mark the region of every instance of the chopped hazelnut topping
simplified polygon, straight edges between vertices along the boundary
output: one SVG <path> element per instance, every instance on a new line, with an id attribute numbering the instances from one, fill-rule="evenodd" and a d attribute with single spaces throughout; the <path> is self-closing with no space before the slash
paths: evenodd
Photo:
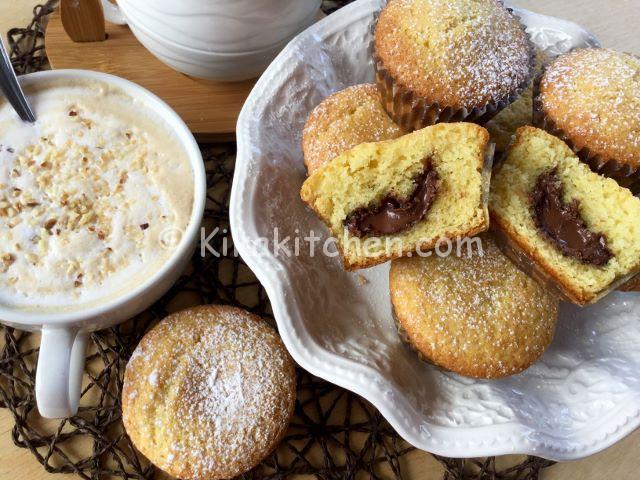
<path id="1" fill-rule="evenodd" d="M 44 227 L 47 230 L 51 230 L 56 224 L 58 219 L 52 218 L 45 222 Z"/>
<path id="2" fill-rule="evenodd" d="M 7 253 L 1 256 L 3 262 L 5 266 L 9 266 L 13 264 L 15 261 L 15 257 L 14 255 L 10 253 Z"/>
<path id="3" fill-rule="evenodd" d="M 173 193 L 164 196 L 164 178 L 156 177 L 156 173 L 166 173 L 160 168 L 151 168 L 160 155 L 135 124 L 118 124 L 119 118 L 101 124 L 99 113 L 94 116 L 87 106 L 69 101 L 56 113 L 62 117 L 64 130 L 59 133 L 56 125 L 46 136 L 38 135 L 8 159 L 4 176 L 0 182 L 0 289 L 6 288 L 16 278 L 15 292 L 43 296 L 61 290 L 72 298 L 77 298 L 103 285 L 109 285 L 108 280 L 114 272 L 137 266 L 146 259 L 138 252 L 158 248 L 157 243 L 149 241 L 151 223 L 162 228 L 173 224 L 166 215 L 172 208 Z M 139 206 L 133 203 L 145 198 L 150 202 L 141 225 L 136 219 Z M 51 278 L 67 278 L 67 285 L 55 285 Z M 114 248 L 107 244 L 113 237 Z"/>

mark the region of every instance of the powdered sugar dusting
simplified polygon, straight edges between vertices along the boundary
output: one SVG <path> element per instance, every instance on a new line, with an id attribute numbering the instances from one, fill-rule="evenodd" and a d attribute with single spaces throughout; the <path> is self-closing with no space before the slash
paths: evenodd
<path id="1" fill-rule="evenodd" d="M 544 111 L 580 148 L 586 147 L 606 158 L 622 160 L 636 166 L 640 166 L 640 58 L 606 49 L 578 49 L 559 57 L 547 68 L 540 85 L 540 97 Z"/>
<path id="2" fill-rule="evenodd" d="M 526 34 L 517 19 L 504 8 L 498 0 L 392 0 L 381 14 L 376 28 L 375 49 L 385 67 L 399 84 L 434 103 L 457 108 L 468 108 L 481 107 L 492 101 L 503 100 L 512 95 L 528 81 L 531 71 L 531 48 Z"/>
<path id="3" fill-rule="evenodd" d="M 127 369 L 125 382 L 123 416 L 127 430 L 137 447 L 162 469 L 182 478 L 227 478 L 235 476 L 250 468 L 268 454 L 287 427 L 295 398 L 295 374 L 291 360 L 276 334 L 264 322 L 240 310 L 226 307 L 203 307 L 169 317 L 143 339 Z"/>
<path id="4" fill-rule="evenodd" d="M 482 235 L 482 254 L 475 252 L 470 256 L 439 258 L 435 257 L 405 259 L 392 263 L 391 284 L 393 305 L 401 325 L 408 331 L 411 342 L 429 358 L 445 367 L 466 375 L 496 377 L 515 373 L 530 365 L 541 354 L 552 339 L 557 315 L 558 301 L 508 260 L 500 251 L 490 236 Z"/>
<path id="5" fill-rule="evenodd" d="M 303 134 L 303 144 L 304 158 L 309 174 L 342 153 L 362 143 L 375 142 L 397 138 L 405 133 L 400 127 L 396 125 L 384 110 L 376 86 L 372 84 L 363 84 L 349 87 L 332 95 L 319 104 L 309 115 Z"/>
<path id="6" fill-rule="evenodd" d="M 496 143 L 496 151 L 501 152 L 506 150 L 510 143 L 514 134 L 519 127 L 533 124 L 533 80 L 519 98 L 501 111 L 488 122 L 485 126 L 491 135 L 492 141 Z M 538 48 L 535 49 L 535 60 L 534 75 L 539 75 L 542 71 L 543 65 L 548 62 L 550 58 L 545 52 Z"/>

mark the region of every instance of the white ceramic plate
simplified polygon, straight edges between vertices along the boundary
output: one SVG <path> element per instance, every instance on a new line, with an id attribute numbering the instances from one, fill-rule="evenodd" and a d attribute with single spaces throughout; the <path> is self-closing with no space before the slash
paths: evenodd
<path id="1" fill-rule="evenodd" d="M 373 80 L 368 48 L 373 15 L 384 0 L 359 0 L 314 25 L 291 42 L 260 79 L 240 115 L 237 130 L 238 154 L 231 201 L 231 227 L 237 248 L 267 290 L 282 338 L 295 360 L 309 372 L 357 393 L 373 403 L 401 435 L 414 446 L 440 455 L 463 457 L 526 453 L 558 460 L 576 459 L 595 453 L 627 435 L 640 424 L 640 295 L 615 293 L 597 305 L 583 310 L 564 304 L 555 341 L 541 361 L 521 375 L 498 381 L 477 381 L 450 374 L 421 362 L 398 340 L 390 312 L 387 264 L 355 274 L 343 272 L 339 259 L 318 254 L 311 256 L 307 245 L 297 256 L 275 251 L 275 244 L 288 236 L 304 237 L 311 229 L 327 237 L 327 231 L 299 200 L 299 189 L 305 177 L 300 144 L 301 131 L 308 113 L 326 96 L 346 86 Z M 573 23 L 518 10 L 537 44 L 555 53 L 580 45 L 597 44 L 597 40 Z"/>

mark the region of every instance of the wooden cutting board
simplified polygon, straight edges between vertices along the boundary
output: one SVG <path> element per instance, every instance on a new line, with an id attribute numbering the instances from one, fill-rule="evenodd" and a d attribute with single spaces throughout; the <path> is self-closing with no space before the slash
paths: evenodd
<path id="1" fill-rule="evenodd" d="M 106 23 L 107 40 L 100 42 L 74 43 L 69 37 L 63 27 L 59 10 L 50 17 L 45 36 L 45 49 L 53 69 L 85 69 L 110 73 L 130 80 L 150 90 L 169 104 L 184 120 L 199 141 L 218 141 L 235 139 L 235 128 L 239 112 L 256 80 L 229 83 L 208 81 L 191 78 L 175 71 L 161 62 L 142 46 L 127 27 Z"/>

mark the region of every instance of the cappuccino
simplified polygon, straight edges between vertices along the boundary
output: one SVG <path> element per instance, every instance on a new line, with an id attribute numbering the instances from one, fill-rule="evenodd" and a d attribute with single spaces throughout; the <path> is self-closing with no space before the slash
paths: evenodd
<path id="1" fill-rule="evenodd" d="M 166 125 L 144 103 L 113 86 L 93 81 L 76 81 L 72 84 L 53 82 L 27 92 L 38 118 L 35 124 L 22 123 L 6 101 L 0 102 L 0 306 L 33 311 L 52 310 L 79 310 L 112 299 L 138 286 L 159 270 L 171 255 L 190 219 L 194 194 L 193 172 L 188 157 Z"/>

